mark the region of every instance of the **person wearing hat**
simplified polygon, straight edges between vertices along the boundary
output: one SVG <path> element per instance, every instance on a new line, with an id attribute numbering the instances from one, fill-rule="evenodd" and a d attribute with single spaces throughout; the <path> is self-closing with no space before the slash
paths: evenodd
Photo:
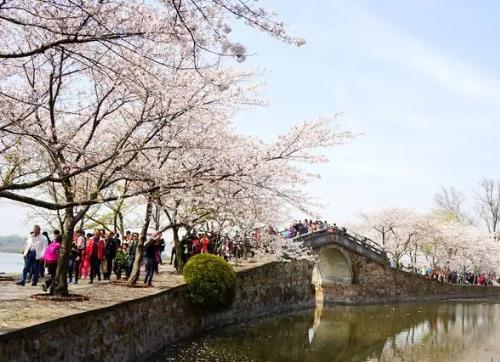
<path id="1" fill-rule="evenodd" d="M 144 282 L 147 286 L 151 286 L 153 277 L 156 267 L 156 250 L 159 246 L 161 237 L 161 233 L 157 232 L 154 232 L 151 237 L 144 245 L 144 254 L 146 261 L 146 274 Z"/>

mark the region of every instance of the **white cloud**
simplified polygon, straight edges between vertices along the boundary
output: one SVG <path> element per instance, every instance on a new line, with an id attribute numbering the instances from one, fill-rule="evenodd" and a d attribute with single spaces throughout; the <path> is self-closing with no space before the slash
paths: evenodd
<path id="1" fill-rule="evenodd" d="M 347 40 L 353 48 L 367 56 L 378 61 L 387 62 L 399 67 L 405 68 L 426 77 L 440 86 L 452 92 L 458 93 L 464 96 L 488 100 L 500 100 L 500 84 L 482 72 L 447 54 L 425 43 L 416 37 L 403 33 L 382 18 L 371 12 L 366 8 L 352 1 L 332 0 L 333 11 L 342 14 L 341 19 L 350 26 L 342 27 L 342 32 L 347 28 L 356 27 L 350 33 L 346 30 L 346 35 L 352 37 Z"/>

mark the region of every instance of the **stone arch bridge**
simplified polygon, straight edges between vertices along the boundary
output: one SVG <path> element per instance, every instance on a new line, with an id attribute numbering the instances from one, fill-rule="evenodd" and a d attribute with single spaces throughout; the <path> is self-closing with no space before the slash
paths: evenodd
<path id="1" fill-rule="evenodd" d="M 500 287 L 483 287 L 456 285 L 442 283 L 409 273 L 391 268 L 387 254 L 382 247 L 373 241 L 356 234 L 329 229 L 302 235 L 293 239 L 312 248 L 318 257 L 312 272 L 312 284 L 314 285 L 317 305 L 330 304 L 354 304 L 387 303 L 409 301 L 494 297 L 498 299 L 500 295 Z"/>
<path id="2" fill-rule="evenodd" d="M 389 260 L 386 253 L 381 246 L 372 240 L 353 233 L 348 233 L 337 229 L 333 230 L 322 230 L 302 235 L 292 239 L 298 242 L 302 242 L 309 247 L 317 254 L 318 258 L 313 274 L 313 285 L 321 284 L 322 286 L 330 284 L 353 284 L 359 281 L 363 267 L 367 262 L 374 263 L 384 267 L 389 266 Z"/>

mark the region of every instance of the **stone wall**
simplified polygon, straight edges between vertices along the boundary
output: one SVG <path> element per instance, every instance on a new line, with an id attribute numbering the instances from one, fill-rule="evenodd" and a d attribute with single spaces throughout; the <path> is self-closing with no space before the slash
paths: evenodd
<path id="1" fill-rule="evenodd" d="M 281 313 L 315 306 L 314 290 L 311 284 L 312 264 L 304 261 L 286 263 L 271 263 L 238 273 L 236 297 L 232 308 L 224 312 L 204 316 L 190 306 L 185 285 L 173 288 L 157 294 L 104 308 L 76 314 L 2 335 L 0 335 L 0 361 L 110 361 L 138 361 L 147 359 L 169 344 L 192 337 L 202 332 L 229 324 L 273 314 Z"/>
<path id="2" fill-rule="evenodd" d="M 187 299 L 187 291 L 184 285 L 166 290 L 156 294 L 107 307 L 72 315 L 0 335 L 0 362 L 35 361 L 139 361 L 147 359 L 168 345 L 218 327 L 265 316 L 313 307 L 315 303 L 314 289 L 311 284 L 313 264 L 303 261 L 287 263 L 270 263 L 238 273 L 236 298 L 232 307 L 226 311 L 209 315 L 204 315 L 193 309 Z M 385 267 L 352 254 L 353 284 L 330 284 L 318 289 L 317 297 L 329 303 L 361 304 L 434 300 L 452 298 L 476 298 L 500 295 L 500 287 L 466 287 L 443 284 Z"/>
<path id="3" fill-rule="evenodd" d="M 318 290 L 318 297 L 323 299 L 326 304 L 363 304 L 396 303 L 416 301 L 426 301 L 452 299 L 469 299 L 493 297 L 500 297 L 500 287 L 451 285 L 394 269 L 372 262 L 354 254 L 351 255 L 353 268 L 353 284 L 331 283 L 320 286 Z"/>

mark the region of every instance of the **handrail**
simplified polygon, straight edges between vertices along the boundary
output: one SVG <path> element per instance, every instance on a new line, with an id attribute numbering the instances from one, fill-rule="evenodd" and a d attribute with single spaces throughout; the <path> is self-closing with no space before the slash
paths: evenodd
<path id="1" fill-rule="evenodd" d="M 363 242 L 368 243 L 374 247 L 375 248 L 383 251 L 384 249 L 382 246 L 373 240 L 369 238 L 363 236 L 355 232 L 350 232 L 351 235 L 355 238 L 362 241 Z"/>

